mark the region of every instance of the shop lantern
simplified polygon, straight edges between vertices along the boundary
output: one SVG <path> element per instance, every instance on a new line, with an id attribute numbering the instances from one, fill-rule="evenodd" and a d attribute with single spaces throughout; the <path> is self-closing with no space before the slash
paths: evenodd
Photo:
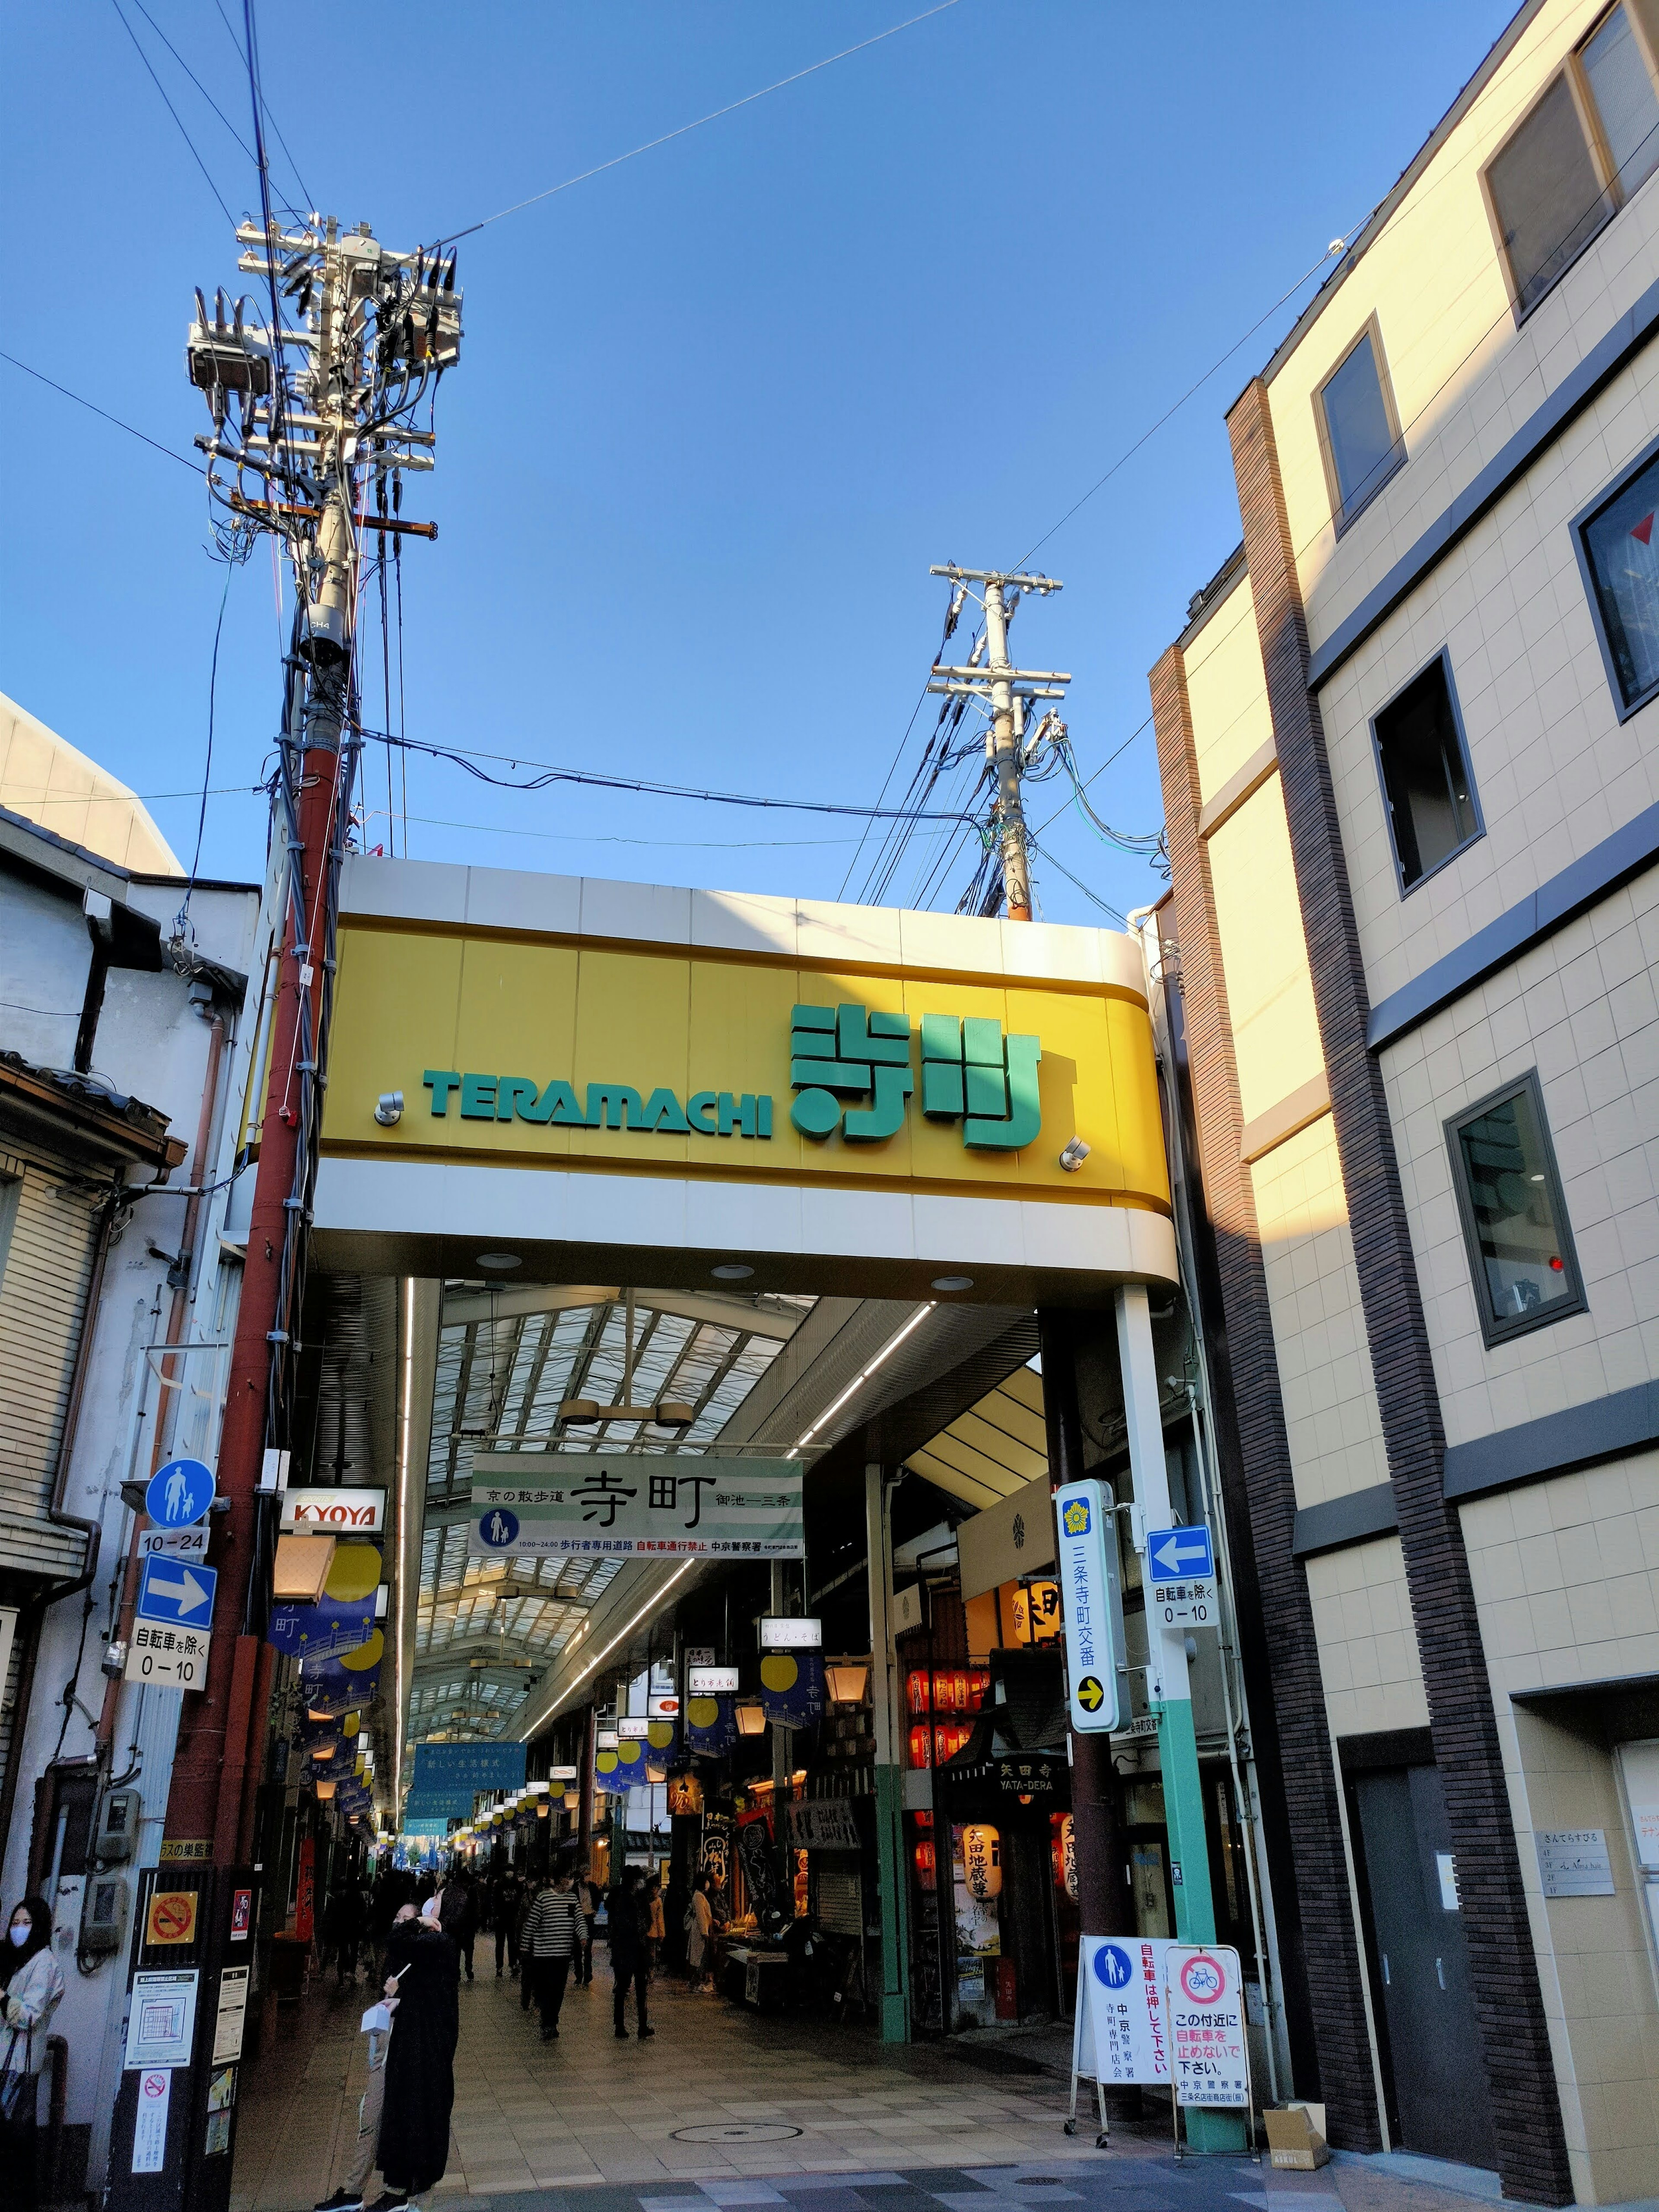
<path id="1" fill-rule="evenodd" d="M 1053 1814 L 1051 1824 L 1054 1881 L 1064 1892 L 1068 1899 L 1075 1904 L 1079 1896 L 1074 1824 L 1072 1814 Z"/>
<path id="2" fill-rule="evenodd" d="M 927 1769 L 932 1763 L 932 1733 L 926 1723 L 914 1726 L 908 1730 L 908 1746 L 909 1765 L 913 1770 Z"/>
<path id="3" fill-rule="evenodd" d="M 925 1716 L 929 1709 L 928 1687 L 928 1676 L 925 1670 L 914 1670 L 907 1677 L 907 1698 L 909 1712 L 914 1716 Z"/>
<path id="4" fill-rule="evenodd" d="M 739 1735 L 752 1736 L 763 1733 L 766 1727 L 766 1717 L 763 1707 L 758 1703 L 739 1704 L 735 1710 L 735 1717 Z"/>
<path id="5" fill-rule="evenodd" d="M 923 1890 L 930 1892 L 935 1890 L 937 1876 L 936 1847 L 933 1840 L 922 1840 L 914 1846 L 914 1861 L 920 1886 Z"/>
<path id="6" fill-rule="evenodd" d="M 1014 1592 L 1012 1610 L 1016 1642 L 1024 1646 L 1057 1641 L 1062 1632 L 1061 1600 L 1059 1583 L 1048 1580 L 1042 1580 L 1018 1586 Z"/>
<path id="7" fill-rule="evenodd" d="M 334 1780 L 319 1780 L 313 1784 L 315 1797 L 320 1802 L 326 1802 L 333 1799 L 337 1785 Z"/>
<path id="8" fill-rule="evenodd" d="M 1002 1886 L 1000 1831 L 994 1826 L 982 1822 L 966 1825 L 962 1831 L 963 1878 L 969 1893 L 977 1903 L 987 1903 L 999 1897 Z"/>
<path id="9" fill-rule="evenodd" d="M 564 1808 L 568 1812 L 574 1813 L 579 1811 L 580 1802 L 580 1794 L 577 1790 L 572 1790 L 565 1791 L 562 1801 Z"/>
<path id="10" fill-rule="evenodd" d="M 857 1706 L 865 1704 L 870 1669 L 866 1662 L 860 1661 L 842 1661 L 826 1664 L 825 1674 L 830 1698 L 834 1704 Z"/>

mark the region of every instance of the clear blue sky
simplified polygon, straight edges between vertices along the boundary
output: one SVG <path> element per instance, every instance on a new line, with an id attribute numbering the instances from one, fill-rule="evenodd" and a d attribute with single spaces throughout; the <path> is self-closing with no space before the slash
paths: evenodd
<path id="1" fill-rule="evenodd" d="M 404 552 L 406 727 L 413 737 L 731 790 L 873 801 L 898 748 L 938 640 L 945 599 L 929 562 L 1010 563 L 1388 187 L 1504 25 L 1506 0 L 1136 8 L 1079 0 L 965 0 L 896 38 L 464 240 L 466 347 L 439 401 L 440 465 L 405 502 L 441 534 Z M 904 19 L 919 0 L 732 0 L 732 4 L 270 5 L 260 12 L 267 97 L 315 200 L 399 246 L 449 232 Z M 192 285 L 238 284 L 226 222 L 109 0 L 13 12 L 1 112 L 9 218 L 6 349 L 181 452 L 207 420 L 181 365 Z M 0 364 L 6 503 L 1 687 L 142 793 L 187 861 L 202 781 L 210 645 L 224 571 L 208 559 L 204 493 L 183 470 Z M 1074 671 L 1067 720 L 1089 774 L 1147 716 L 1146 672 L 1238 533 L 1221 412 L 1294 309 L 1262 330 L 1037 556 L 1066 590 L 1021 612 L 1013 641 L 1027 662 Z M 448 765 L 411 763 L 408 847 L 417 856 L 833 897 L 854 854 L 848 823 L 561 788 L 530 798 L 493 792 Z M 254 784 L 276 720 L 278 640 L 268 551 L 232 577 L 220 664 L 215 787 Z M 121 3 L 234 215 L 255 204 L 252 166 L 132 3 Z M 247 89 L 216 0 L 147 0 L 150 13 L 246 137 Z M 1045 837 L 1057 857 L 1119 907 L 1156 896 L 1159 883 L 1064 814 Z M 1162 818 L 1149 732 L 1091 785 L 1099 811 L 1133 830 Z M 258 873 L 264 802 L 228 794 L 209 803 L 204 871 Z M 1080 891 L 1039 863 L 1041 911 L 1054 920 L 1099 920 Z M 915 843 L 890 894 L 908 903 L 927 873 Z M 369 760 L 369 803 L 385 807 L 384 753 Z M 1030 794 L 1036 822 L 1062 804 L 1054 783 Z M 932 900 L 950 908 L 968 876 L 960 864 Z"/>

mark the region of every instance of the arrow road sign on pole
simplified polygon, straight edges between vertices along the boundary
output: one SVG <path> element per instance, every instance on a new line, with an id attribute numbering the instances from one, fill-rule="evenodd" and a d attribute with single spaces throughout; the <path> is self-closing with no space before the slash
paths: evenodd
<path id="1" fill-rule="evenodd" d="M 217 1575 L 216 1570 L 164 1557 L 143 1560 L 136 1613 L 142 1619 L 204 1629 L 210 1626 Z"/>
<path id="2" fill-rule="evenodd" d="M 1212 1580 L 1215 1570 L 1212 1540 L 1207 1528 L 1200 1525 L 1149 1532 L 1146 1540 L 1146 1556 L 1157 1580 Z"/>

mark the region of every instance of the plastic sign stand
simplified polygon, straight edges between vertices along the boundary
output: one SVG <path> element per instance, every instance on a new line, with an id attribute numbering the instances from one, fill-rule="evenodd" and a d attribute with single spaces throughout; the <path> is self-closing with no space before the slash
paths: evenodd
<path id="1" fill-rule="evenodd" d="M 1164 2017 L 1168 2026 L 1172 2126 L 1176 2161 L 1187 2154 L 1237 2154 L 1237 2144 L 1216 2139 L 1223 2130 L 1214 2128 L 1195 2133 L 1191 2120 L 1194 2112 L 1220 2112 L 1243 2118 L 1249 2151 L 1255 2163 L 1261 2164 L 1241 1965 L 1237 1951 L 1228 1945 L 1169 1943 L 1164 1946 Z M 1182 2112 L 1188 2114 L 1186 2143 L 1182 2142 Z"/>

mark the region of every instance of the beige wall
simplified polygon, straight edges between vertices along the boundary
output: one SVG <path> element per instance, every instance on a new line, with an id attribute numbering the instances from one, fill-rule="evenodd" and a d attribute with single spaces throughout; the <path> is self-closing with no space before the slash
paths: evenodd
<path id="1" fill-rule="evenodd" d="M 1659 869 L 1648 871 L 1382 1053 L 1382 1071 L 1448 1438 L 1454 1444 L 1659 1377 Z M 1455 1201 L 1443 1120 L 1515 1076 L 1536 1066 L 1589 1310 L 1487 1350 L 1482 1340 L 1467 1250 Z"/>
<path id="2" fill-rule="evenodd" d="M 1243 1120 L 1248 1123 L 1275 1106 L 1324 1067 L 1280 783 L 1274 775 L 1208 839 L 1208 849 Z"/>
<path id="3" fill-rule="evenodd" d="M 1517 330 L 1479 174 L 1563 58 L 1603 10 L 1607 0 L 1554 0 L 1535 18 L 1276 377 L 1270 393 L 1291 539 L 1297 550 L 1312 642 L 1317 647 L 1658 275 L 1659 180 L 1651 179 Z M 1336 539 L 1314 410 L 1316 392 L 1373 313 L 1376 315 L 1409 461 L 1340 540 Z"/>
<path id="4" fill-rule="evenodd" d="M 1577 563 L 1570 521 L 1659 433 L 1659 345 L 1650 345 L 1530 468 L 1525 477 L 1321 690 L 1321 708 L 1371 1001 L 1384 999 L 1659 799 L 1659 702 L 1620 726 Z M 1401 898 L 1370 732 L 1370 719 L 1433 655 L 1448 649 L 1485 835 Z"/>
<path id="5" fill-rule="evenodd" d="M 1428 1726 L 1427 1704 L 1399 1538 L 1392 1536 L 1309 1560 L 1306 1569 L 1331 1732 L 1335 1737 Z"/>
<path id="6" fill-rule="evenodd" d="M 1251 1170 L 1297 1500 L 1305 1507 L 1389 1480 L 1333 1121 L 1328 1113 L 1256 1162 Z"/>
<path id="7" fill-rule="evenodd" d="M 1193 641 L 1184 659 L 1200 787 L 1200 805 L 1206 804 L 1245 763 L 1273 737 L 1249 580 L 1246 574 Z"/>
<path id="8" fill-rule="evenodd" d="M 66 840 L 137 873 L 182 875 L 181 867 L 143 803 L 124 785 L 12 701 L 0 695 L 0 804 Z"/>
<path id="9" fill-rule="evenodd" d="M 1495 1703 L 1577 2193 L 1583 2202 L 1613 2203 L 1659 2193 L 1659 1998 L 1621 1799 L 1608 1749 L 1578 1726 L 1512 1702 L 1510 1693 L 1659 1672 L 1659 1451 L 1463 1505 L 1462 1519 Z M 1537 1830 L 1598 1826 L 1607 1834 L 1617 1893 L 1613 1898 L 1544 1899 L 1534 1848 Z"/>

